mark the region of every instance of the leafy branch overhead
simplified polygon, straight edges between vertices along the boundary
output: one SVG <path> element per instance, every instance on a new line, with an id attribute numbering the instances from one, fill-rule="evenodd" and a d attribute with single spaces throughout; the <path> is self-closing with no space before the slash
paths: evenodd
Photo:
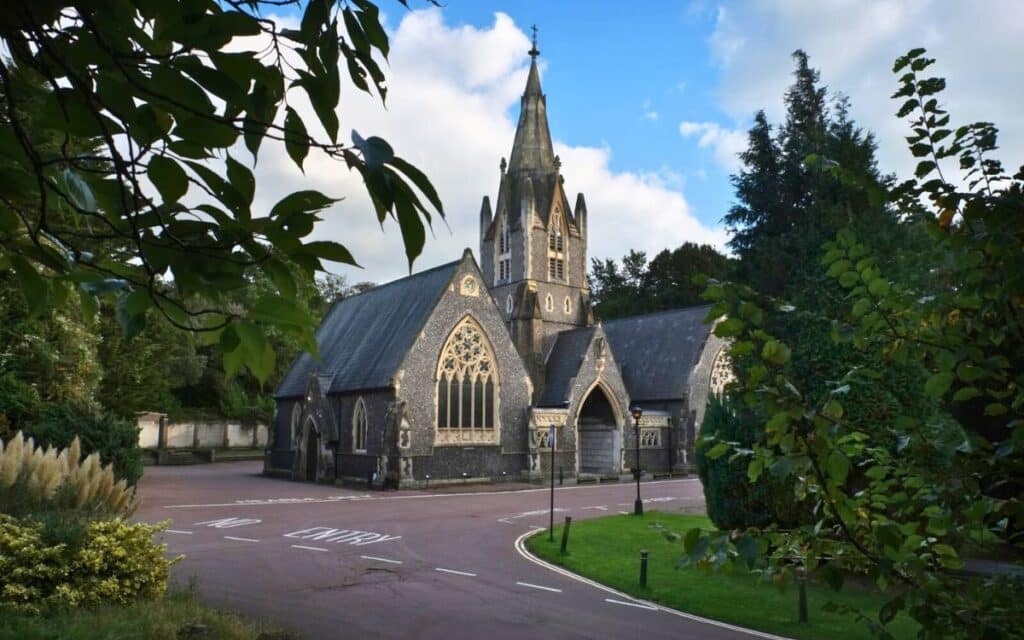
<path id="1" fill-rule="evenodd" d="M 316 351 L 312 319 L 295 300 L 296 277 L 311 280 L 327 261 L 356 265 L 356 257 L 338 241 L 309 241 L 314 226 L 341 197 L 309 190 L 286 194 L 267 212 L 254 207 L 256 180 L 251 169 L 265 143 L 281 144 L 300 171 L 312 152 L 360 173 L 381 224 L 390 216 L 400 225 L 409 267 L 421 252 L 434 215 L 444 215 L 441 200 L 425 174 L 397 155 L 385 140 L 352 132 L 350 144 L 339 141 L 341 68 L 354 87 L 385 100 L 388 88 L 381 67 L 390 49 L 377 6 L 367 0 L 188 0 L 46 0 L 13 5 L 0 18 L 0 37 L 10 56 L 0 61 L 0 268 L 14 271 L 33 311 L 61 305 L 68 295 L 79 295 L 85 308 L 95 310 L 98 296 L 117 296 L 117 317 L 128 337 L 141 331 L 149 314 L 159 313 L 180 329 L 199 332 L 222 346 L 229 374 L 244 365 L 263 380 L 276 365 L 264 331 L 271 326 L 302 337 L 305 348 Z M 252 269 L 260 269 L 277 288 L 248 307 L 232 303 L 231 293 L 245 287 Z M 264 15 L 292 5 L 302 13 L 298 28 L 285 28 Z M 305 119 L 295 104 L 299 93 L 308 97 L 316 122 Z"/>

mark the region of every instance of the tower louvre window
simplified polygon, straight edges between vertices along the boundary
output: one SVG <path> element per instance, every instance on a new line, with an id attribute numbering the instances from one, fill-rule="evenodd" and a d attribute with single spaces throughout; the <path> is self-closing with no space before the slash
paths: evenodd
<path id="1" fill-rule="evenodd" d="M 557 207 L 552 213 L 548 235 L 548 274 L 550 280 L 566 281 L 565 267 L 565 236 L 564 221 L 560 211 Z"/>
<path id="2" fill-rule="evenodd" d="M 510 236 L 506 217 L 502 216 L 499 227 L 498 240 L 498 258 L 497 283 L 511 281 L 511 247 Z"/>

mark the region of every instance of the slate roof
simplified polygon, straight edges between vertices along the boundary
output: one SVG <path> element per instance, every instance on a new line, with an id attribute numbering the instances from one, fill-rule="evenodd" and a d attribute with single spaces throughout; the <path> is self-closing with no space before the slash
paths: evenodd
<path id="1" fill-rule="evenodd" d="M 412 344 L 439 300 L 461 261 L 455 261 L 377 287 L 334 303 L 316 331 L 321 358 L 319 364 L 306 352 L 295 360 L 275 392 L 277 398 L 301 396 L 305 393 L 309 374 L 316 368 L 325 394 L 349 391 L 390 387 L 394 375 Z"/>
<path id="2" fill-rule="evenodd" d="M 562 407 L 568 402 L 573 380 L 579 370 L 595 331 L 593 326 L 558 333 L 546 364 L 546 385 L 537 405 L 541 407 Z"/>
<path id="3" fill-rule="evenodd" d="M 680 399 L 684 397 L 689 376 L 699 359 L 704 345 L 711 331 L 711 325 L 702 323 L 710 306 L 704 305 L 619 319 L 603 323 L 603 328 L 614 356 L 620 367 L 623 380 L 632 400 L 645 401 Z"/>

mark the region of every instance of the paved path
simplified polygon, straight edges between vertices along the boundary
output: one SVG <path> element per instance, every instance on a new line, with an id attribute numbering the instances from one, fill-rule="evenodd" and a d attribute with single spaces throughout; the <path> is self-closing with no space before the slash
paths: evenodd
<path id="1" fill-rule="evenodd" d="M 187 556 L 173 571 L 179 582 L 198 575 L 201 592 L 209 602 L 244 614 L 268 618 L 313 638 L 516 638 L 595 638 L 692 639 L 749 638 L 754 636 L 644 607 L 532 563 L 517 553 L 514 542 L 526 532 L 548 525 L 548 490 L 530 488 L 508 491 L 446 491 L 368 492 L 259 477 L 260 463 L 245 462 L 189 467 L 149 467 L 141 484 L 143 506 L 135 517 L 146 521 L 173 520 L 164 536 L 171 553 Z M 635 489 L 633 485 L 563 487 L 556 490 L 556 520 L 570 514 L 574 520 L 631 510 Z M 690 479 L 643 483 L 646 508 L 701 510 L 703 498 L 699 482 Z"/>

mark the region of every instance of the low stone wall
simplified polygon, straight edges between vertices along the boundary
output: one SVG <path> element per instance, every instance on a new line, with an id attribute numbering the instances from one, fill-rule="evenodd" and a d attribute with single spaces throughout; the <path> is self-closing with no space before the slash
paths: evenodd
<path id="1" fill-rule="evenodd" d="M 139 446 L 144 449 L 158 450 L 163 449 L 261 449 L 266 447 L 269 433 L 267 424 L 258 423 L 254 425 L 230 421 L 197 421 L 169 422 L 165 414 L 145 412 L 137 414 L 137 424 L 139 428 Z"/>

